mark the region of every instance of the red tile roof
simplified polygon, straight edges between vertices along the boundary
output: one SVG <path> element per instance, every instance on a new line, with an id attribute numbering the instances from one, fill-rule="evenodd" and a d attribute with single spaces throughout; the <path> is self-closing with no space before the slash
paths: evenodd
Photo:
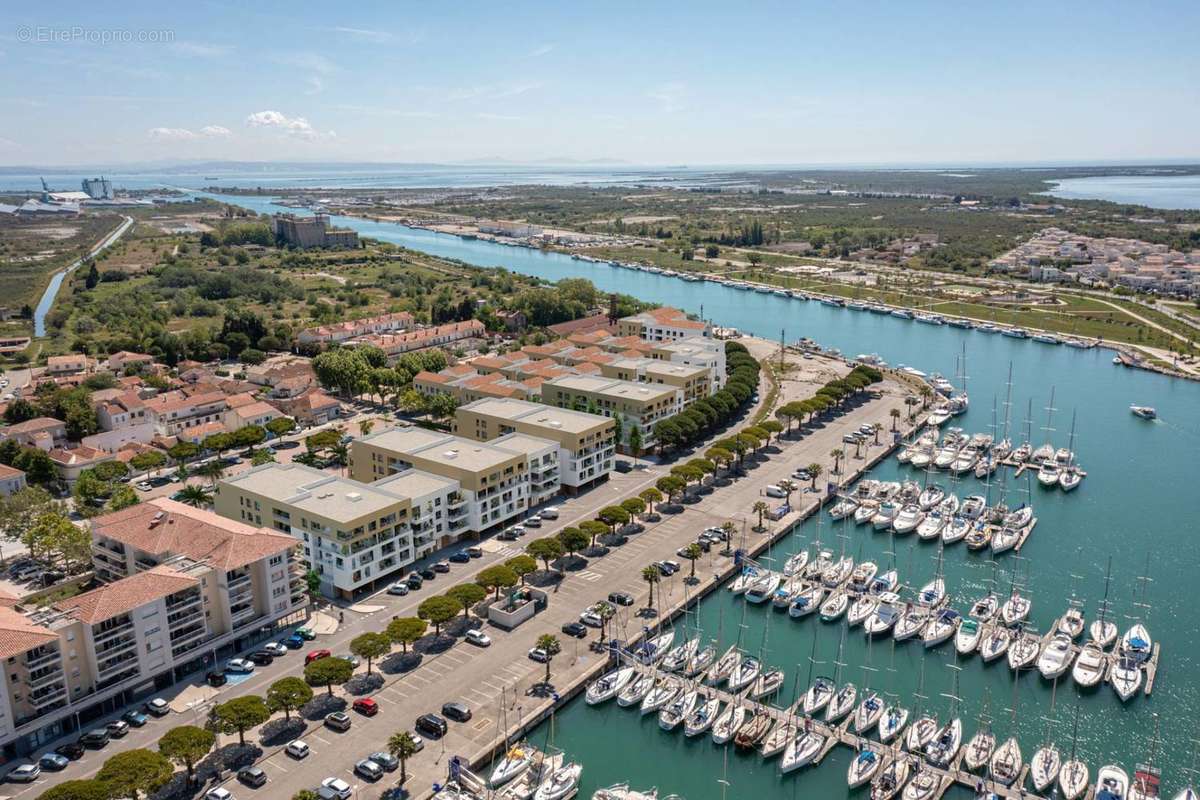
<path id="1" fill-rule="evenodd" d="M 34 623 L 22 614 L 10 607 L 4 606 L 0 608 L 0 659 L 6 659 L 23 653 L 42 645 L 57 642 L 58 636 L 47 629 Z"/>
<path id="2" fill-rule="evenodd" d="M 96 624 L 130 612 L 156 600 L 198 585 L 198 579 L 181 573 L 167 566 L 158 566 L 56 603 L 55 607 L 70 614 L 85 624 Z"/>

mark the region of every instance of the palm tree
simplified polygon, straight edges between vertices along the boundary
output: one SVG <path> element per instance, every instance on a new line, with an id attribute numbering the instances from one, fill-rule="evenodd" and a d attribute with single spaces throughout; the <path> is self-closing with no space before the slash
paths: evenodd
<path id="1" fill-rule="evenodd" d="M 561 644 L 556 636 L 549 634 L 541 634 L 536 641 L 536 647 L 545 651 L 547 658 L 545 664 L 545 683 L 549 685 L 551 676 L 551 662 L 554 656 L 561 651 Z"/>
<path id="2" fill-rule="evenodd" d="M 897 431 L 898 420 L 900 419 L 902 412 L 897 408 L 891 408 L 888 415 L 892 418 L 892 430 L 893 432 Z"/>
<path id="3" fill-rule="evenodd" d="M 756 528 L 757 531 L 761 531 L 764 529 L 763 520 L 764 514 L 770 510 L 768 505 L 763 499 L 755 502 L 751 510 L 758 514 L 758 522 Z"/>
<path id="4" fill-rule="evenodd" d="M 210 492 L 202 486 L 190 484 L 185 486 L 178 492 L 178 499 L 185 504 L 198 508 L 204 507 L 208 505 L 213 501 Z"/>
<path id="5" fill-rule="evenodd" d="M 879 440 L 879 436 L 883 428 L 881 423 L 876 422 L 872 424 L 872 429 L 874 436 L 875 444 L 877 447 L 880 443 Z"/>
<path id="6" fill-rule="evenodd" d="M 225 473 L 225 467 L 223 462 L 219 459 L 211 459 L 195 469 L 195 473 L 210 480 L 210 485 L 215 485 L 216 482 L 222 478 Z"/>
<path id="7" fill-rule="evenodd" d="M 702 549 L 698 543 L 693 542 L 684 549 L 684 556 L 691 562 L 689 582 L 695 583 L 696 562 L 700 559 L 703 553 Z"/>
<path id="8" fill-rule="evenodd" d="M 823 470 L 822 466 L 818 463 L 813 462 L 806 467 L 806 469 L 809 473 L 811 477 L 811 487 L 814 492 L 817 491 L 816 482 L 818 477 L 822 474 Z"/>
<path id="9" fill-rule="evenodd" d="M 777 485 L 785 492 L 785 504 L 790 507 L 790 495 L 796 488 L 795 484 L 790 480 L 785 479 L 780 481 Z"/>
<path id="10" fill-rule="evenodd" d="M 840 448 L 831 449 L 830 455 L 835 461 L 833 472 L 834 474 L 838 474 L 840 470 L 840 462 L 846 453 Z"/>
<path id="11" fill-rule="evenodd" d="M 656 566 L 650 565 L 643 568 L 641 572 L 642 579 L 648 583 L 650 591 L 648 603 L 648 607 L 652 612 L 654 609 L 654 588 L 661 578 L 661 574 Z"/>
<path id="12" fill-rule="evenodd" d="M 358 425 L 360 436 L 365 437 L 370 434 L 375 424 L 375 421 L 371 419 L 364 419 L 359 421 Z"/>
<path id="13" fill-rule="evenodd" d="M 407 731 L 400 731 L 389 737 L 387 744 L 388 752 L 400 762 L 401 770 L 400 785 L 404 784 L 407 780 L 406 761 L 418 752 L 418 748 L 412 734 Z"/>

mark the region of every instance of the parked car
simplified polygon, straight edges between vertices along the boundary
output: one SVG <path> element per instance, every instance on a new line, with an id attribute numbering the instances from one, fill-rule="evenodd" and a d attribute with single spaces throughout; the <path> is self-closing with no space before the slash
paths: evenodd
<path id="1" fill-rule="evenodd" d="M 259 767 L 255 766 L 248 766 L 238 771 L 237 776 L 238 780 L 247 785 L 253 788 L 258 788 L 264 785 L 267 781 L 268 777 L 265 771 Z"/>
<path id="2" fill-rule="evenodd" d="M 600 628 L 603 624 L 603 618 L 596 610 L 589 608 L 580 614 L 579 618 L 579 622 L 589 627 L 596 628 Z"/>
<path id="3" fill-rule="evenodd" d="M 540 515 L 536 514 L 531 515 L 523 520 L 522 525 L 527 528 L 540 528 L 543 524 Z"/>
<path id="4" fill-rule="evenodd" d="M 55 748 L 54 752 L 71 760 L 76 760 L 80 758 L 84 755 L 86 749 L 83 744 L 76 742 L 69 742 Z"/>
<path id="5" fill-rule="evenodd" d="M 360 666 L 361 662 L 358 656 L 356 656 L 351 653 L 346 653 L 336 656 L 351 663 L 351 666 L 356 669 Z"/>
<path id="6" fill-rule="evenodd" d="M 205 796 L 206 800 L 234 800 L 232 793 L 223 787 L 215 787 L 206 793 Z"/>
<path id="7" fill-rule="evenodd" d="M 417 731 L 421 733 L 436 739 L 445 735 L 448 729 L 448 725 L 444 719 L 436 714 L 429 713 L 424 714 L 417 718 L 415 725 Z"/>
<path id="8" fill-rule="evenodd" d="M 296 629 L 295 634 L 300 636 L 306 641 L 313 641 L 316 637 L 315 632 L 306 627 L 300 627 Z"/>
<path id="9" fill-rule="evenodd" d="M 414 590 L 419 589 L 423 586 L 424 578 L 419 573 L 413 572 L 407 577 L 406 581 L 409 588 Z"/>
<path id="10" fill-rule="evenodd" d="M 538 663 L 547 663 L 550 659 L 550 654 L 544 649 L 535 647 L 527 652 L 528 658 Z"/>
<path id="11" fill-rule="evenodd" d="M 409 586 L 403 582 L 398 581 L 389 585 L 387 589 L 387 594 L 395 596 L 406 596 L 409 592 Z"/>
<path id="12" fill-rule="evenodd" d="M 112 738 L 121 738 L 128 734 L 130 728 L 129 724 L 123 720 L 115 720 L 108 723 L 105 727 Z"/>
<path id="13" fill-rule="evenodd" d="M 38 762 L 38 766 L 45 770 L 56 771 L 60 771 L 68 766 L 70 761 L 67 757 L 56 752 L 51 752 L 42 755 Z"/>
<path id="14" fill-rule="evenodd" d="M 262 650 L 270 654 L 274 657 L 278 657 L 286 655 L 288 652 L 288 648 L 284 645 L 277 642 L 270 642 L 262 646 Z"/>
<path id="15" fill-rule="evenodd" d="M 328 777 L 322 781 L 322 788 L 330 790 L 340 800 L 348 800 L 352 795 L 352 787 L 344 781 L 338 778 L 332 777 Z"/>
<path id="16" fill-rule="evenodd" d="M 548 506 L 540 511 L 540 517 L 545 520 L 553 520 L 559 518 L 559 508 L 554 506 Z"/>
<path id="17" fill-rule="evenodd" d="M 274 661 L 274 655 L 270 652 L 264 649 L 251 653 L 247 658 L 254 664 L 258 666 L 269 666 Z"/>
<path id="18" fill-rule="evenodd" d="M 482 548 L 477 546 L 471 546 L 465 549 L 470 558 L 474 559 L 477 558 L 481 558 L 483 554 Z"/>
<path id="19" fill-rule="evenodd" d="M 398 768 L 399 764 L 399 759 L 386 752 L 376 752 L 371 754 L 367 757 L 386 771 L 391 772 Z"/>
<path id="20" fill-rule="evenodd" d="M 86 747 L 93 749 L 99 749 L 107 745 L 110 739 L 110 732 L 105 728 L 97 728 L 84 733 L 80 738 L 79 742 Z"/>
<path id="21" fill-rule="evenodd" d="M 17 783 L 31 783 L 37 779 L 41 773 L 41 768 L 36 764 L 22 764 L 7 773 L 6 778 L 7 781 Z"/>
<path id="22" fill-rule="evenodd" d="M 469 629 L 466 633 L 464 638 L 467 642 L 480 647 L 488 647 L 491 643 L 491 639 L 484 633 L 477 629 Z"/>
<path id="23" fill-rule="evenodd" d="M 782 498 L 786 497 L 786 493 L 783 489 L 776 485 L 769 485 L 764 488 L 764 493 L 767 497 L 778 498 Z"/>
<path id="24" fill-rule="evenodd" d="M 355 763 L 354 772 L 367 780 L 376 781 L 382 778 L 384 773 L 383 769 L 371 759 L 363 759 Z"/>
<path id="25" fill-rule="evenodd" d="M 317 649 L 309 652 L 305 658 L 305 664 L 306 666 L 314 661 L 331 656 L 331 651 L 327 649 Z"/>
<path id="26" fill-rule="evenodd" d="M 511 529 L 506 529 L 496 536 L 497 539 L 503 541 L 514 541 L 518 538 L 518 534 Z"/>
<path id="27" fill-rule="evenodd" d="M 471 719 L 472 714 L 468 706 L 459 702 L 449 702 L 442 705 L 442 715 L 452 720 L 460 722 L 466 722 Z"/>
<path id="28" fill-rule="evenodd" d="M 379 706 L 376 700 L 369 698 L 359 698 L 354 701 L 352 705 L 353 710 L 365 716 L 375 716 L 379 711 Z"/>
<path id="29" fill-rule="evenodd" d="M 431 581 L 436 579 L 437 573 L 431 568 L 427 567 L 419 571 L 421 578 L 427 581 Z"/>
<path id="30" fill-rule="evenodd" d="M 131 709 L 122 714 L 122 720 L 133 727 L 142 727 L 147 723 L 148 717 L 141 711 L 135 709 Z"/>
<path id="31" fill-rule="evenodd" d="M 449 561 L 439 561 L 432 565 L 432 569 L 437 573 L 449 573 L 451 568 Z"/>
<path id="32" fill-rule="evenodd" d="M 661 566 L 666 568 L 668 570 L 667 574 L 672 575 L 679 572 L 681 570 L 681 566 L 678 562 L 671 560 L 665 560 L 661 562 Z"/>
<path id="33" fill-rule="evenodd" d="M 344 712 L 333 712 L 326 715 L 324 719 L 324 725 L 329 728 L 340 732 L 344 732 L 350 729 L 352 721 L 348 714 Z"/>
<path id="34" fill-rule="evenodd" d="M 623 460 L 616 460 L 614 463 L 614 470 L 620 473 L 628 473 L 632 471 L 632 465 L 629 461 Z"/>
<path id="35" fill-rule="evenodd" d="M 297 634 L 292 634 L 279 640 L 280 644 L 291 650 L 298 649 L 304 646 L 306 640 Z"/>
<path id="36" fill-rule="evenodd" d="M 455 563 L 469 563 L 471 557 L 465 550 L 463 551 L 458 551 L 452 554 L 448 557 L 448 561 Z"/>
<path id="37" fill-rule="evenodd" d="M 617 605 L 626 606 L 634 606 L 635 600 L 633 596 L 625 592 L 612 592 L 607 597 L 608 601 Z"/>
<path id="38" fill-rule="evenodd" d="M 568 622 L 562 626 L 561 631 L 565 634 L 577 638 L 584 638 L 588 635 L 586 626 L 579 622 Z"/>
<path id="39" fill-rule="evenodd" d="M 247 659 L 241 658 L 232 658 L 225 663 L 225 672 L 242 673 L 252 673 L 255 667 L 254 663 Z"/>
<path id="40" fill-rule="evenodd" d="M 225 685 L 227 682 L 226 672 L 218 670 L 219 671 L 211 671 L 206 674 L 206 682 L 213 687 L 219 687 Z"/>
<path id="41" fill-rule="evenodd" d="M 303 741 L 297 739 L 289 743 L 285 749 L 286 754 L 295 759 L 302 759 L 308 756 L 311 751 L 309 745 Z"/>
<path id="42" fill-rule="evenodd" d="M 144 705 L 145 711 L 153 716 L 160 717 L 169 715 L 171 710 L 169 705 L 163 698 L 153 698 Z"/>

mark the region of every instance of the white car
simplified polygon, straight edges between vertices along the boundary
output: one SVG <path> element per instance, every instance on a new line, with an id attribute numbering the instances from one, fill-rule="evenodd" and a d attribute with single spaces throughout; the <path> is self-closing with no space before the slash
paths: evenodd
<path id="1" fill-rule="evenodd" d="M 256 667 L 250 660 L 239 658 L 233 658 L 226 662 L 225 671 L 236 673 L 252 673 Z"/>
<path id="2" fill-rule="evenodd" d="M 589 608 L 579 615 L 579 621 L 585 625 L 594 628 L 600 628 L 603 624 L 603 618 L 595 611 Z"/>
<path id="3" fill-rule="evenodd" d="M 9 772 L 6 777 L 7 781 L 14 782 L 30 783 L 34 781 L 40 776 L 41 770 L 37 764 L 22 764 Z"/>
<path id="4" fill-rule="evenodd" d="M 549 661 L 550 657 L 547 651 L 541 648 L 534 648 L 528 651 L 528 658 L 539 663 L 545 663 Z"/>
<path id="5" fill-rule="evenodd" d="M 171 710 L 169 705 L 163 698 L 154 698 L 146 703 L 146 708 L 147 712 L 154 716 L 165 716 L 169 714 Z"/>
<path id="6" fill-rule="evenodd" d="M 491 643 L 491 639 L 486 634 L 479 630 L 475 629 L 469 629 L 465 635 L 465 640 L 470 643 L 480 647 L 488 647 Z"/>
<path id="7" fill-rule="evenodd" d="M 233 796 L 231 792 L 224 788 L 220 787 L 216 787 L 205 794 L 206 800 L 233 800 Z"/>
<path id="8" fill-rule="evenodd" d="M 301 740 L 295 740 L 286 745 L 285 752 L 292 757 L 298 759 L 302 759 L 308 756 L 311 751 L 309 746 Z"/>
<path id="9" fill-rule="evenodd" d="M 764 490 L 764 494 L 769 497 L 778 498 L 783 498 L 787 496 L 783 489 L 776 485 L 768 485 Z"/>
<path id="10" fill-rule="evenodd" d="M 408 594 L 409 588 L 406 582 L 398 581 L 389 585 L 387 589 L 387 594 L 397 596 L 404 596 Z"/>
<path id="11" fill-rule="evenodd" d="M 333 777 L 328 777 L 322 781 L 322 787 L 329 790 L 342 800 L 349 800 L 352 794 L 352 788 L 346 781 Z"/>
<path id="12" fill-rule="evenodd" d="M 287 655 L 289 651 L 288 651 L 287 647 L 277 642 L 269 642 L 263 645 L 262 649 L 276 657 Z"/>
<path id="13" fill-rule="evenodd" d="M 541 518 L 547 520 L 559 519 L 559 511 L 558 507 L 550 506 L 543 509 L 539 512 Z"/>

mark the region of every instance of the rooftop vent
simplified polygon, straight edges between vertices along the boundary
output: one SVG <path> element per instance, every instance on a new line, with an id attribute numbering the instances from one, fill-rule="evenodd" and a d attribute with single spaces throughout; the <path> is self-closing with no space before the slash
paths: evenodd
<path id="1" fill-rule="evenodd" d="M 362 499 L 362 493 L 355 491 L 346 493 L 346 499 L 352 502 L 356 502 Z"/>

